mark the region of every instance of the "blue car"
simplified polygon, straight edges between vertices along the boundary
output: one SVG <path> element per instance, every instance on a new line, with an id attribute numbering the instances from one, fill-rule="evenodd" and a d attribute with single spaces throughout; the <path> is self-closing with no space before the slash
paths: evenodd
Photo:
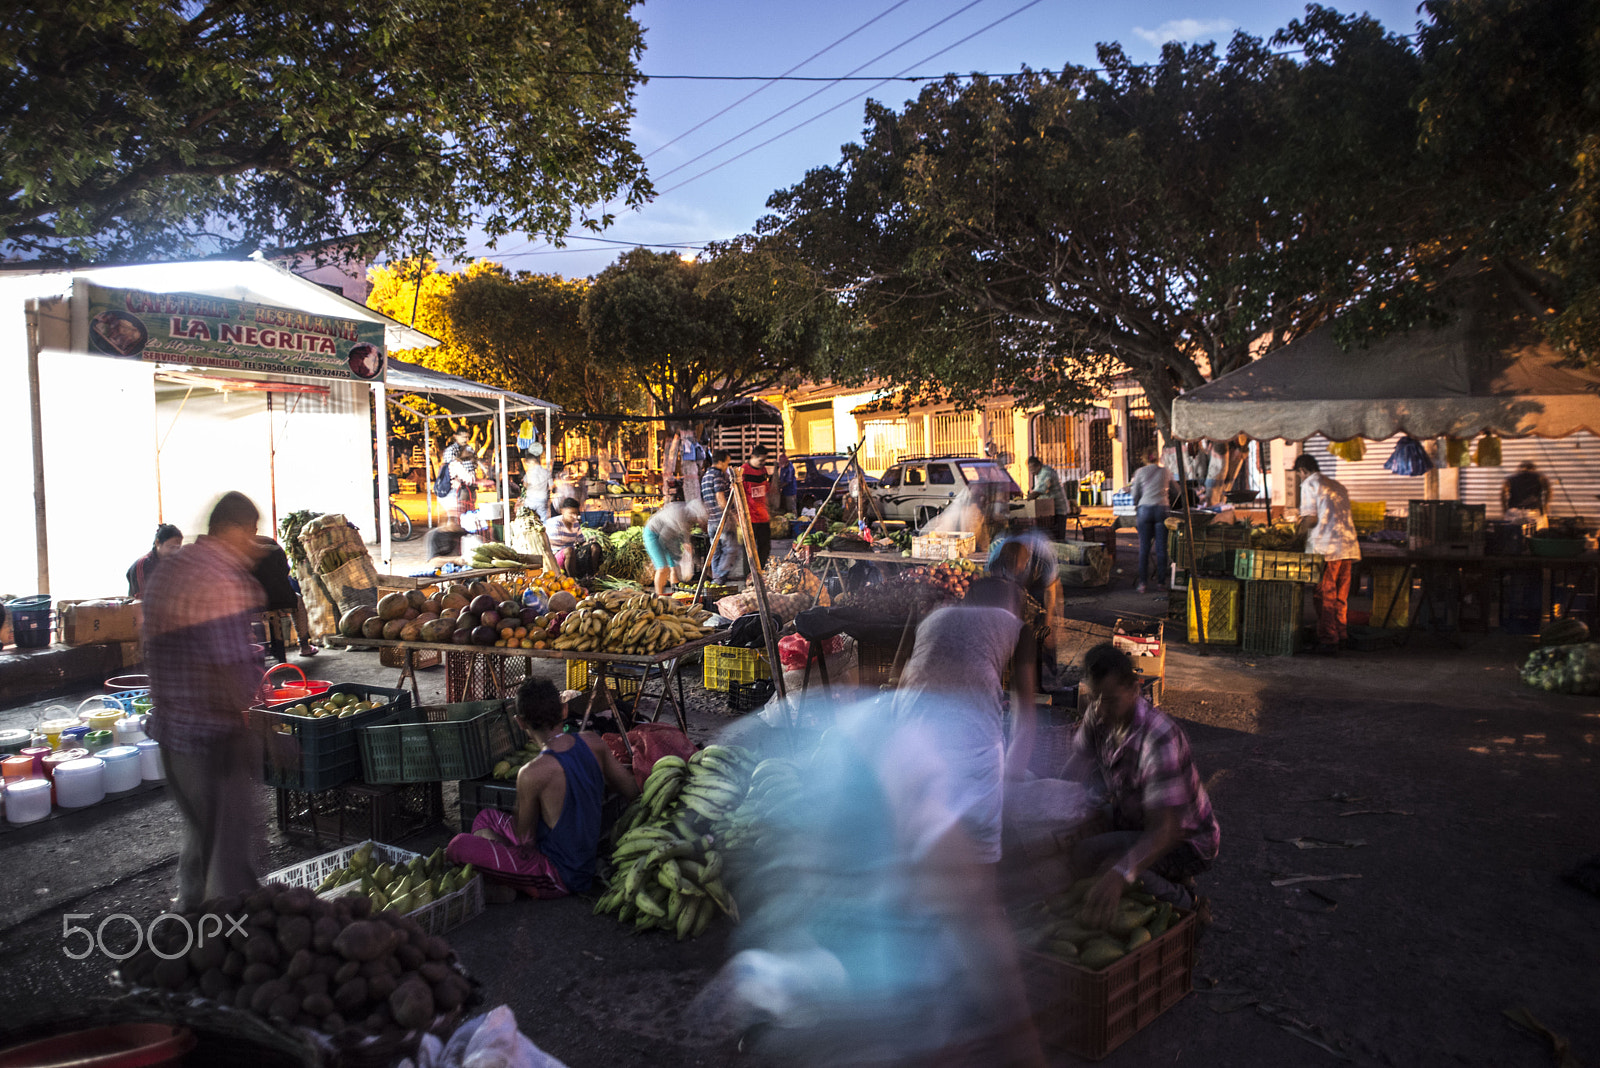
<path id="1" fill-rule="evenodd" d="M 835 482 L 844 475 L 849 465 L 849 456 L 837 454 L 791 456 L 798 484 L 797 495 L 799 507 L 819 505 L 826 499 Z M 879 480 L 875 477 L 868 475 L 865 480 L 869 490 L 878 487 Z M 840 486 L 835 499 L 848 494 L 849 486 L 845 484 Z"/>

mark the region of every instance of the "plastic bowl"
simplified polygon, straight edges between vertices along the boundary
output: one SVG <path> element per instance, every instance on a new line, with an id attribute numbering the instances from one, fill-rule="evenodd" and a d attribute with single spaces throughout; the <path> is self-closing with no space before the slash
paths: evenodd
<path id="1" fill-rule="evenodd" d="M 72 1032 L 9 1047 L 0 1051 L 0 1068 L 36 1068 L 41 1065 L 70 1065 L 74 1068 L 149 1068 L 153 1066 L 178 1064 L 197 1042 L 191 1030 L 164 1024 L 135 1024 L 129 1023 Z"/>
<path id="2" fill-rule="evenodd" d="M 121 691 L 136 690 L 143 690 L 148 692 L 151 687 L 149 675 L 139 674 L 118 676 L 105 680 L 104 685 L 108 693 L 115 694 Z"/>

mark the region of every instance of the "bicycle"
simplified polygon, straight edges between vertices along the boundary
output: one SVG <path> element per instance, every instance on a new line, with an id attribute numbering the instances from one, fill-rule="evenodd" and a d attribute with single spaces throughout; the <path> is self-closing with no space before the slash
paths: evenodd
<path id="1" fill-rule="evenodd" d="M 413 537 L 415 532 L 409 515 L 396 503 L 391 500 L 390 505 L 391 536 L 394 541 L 408 541 Z"/>

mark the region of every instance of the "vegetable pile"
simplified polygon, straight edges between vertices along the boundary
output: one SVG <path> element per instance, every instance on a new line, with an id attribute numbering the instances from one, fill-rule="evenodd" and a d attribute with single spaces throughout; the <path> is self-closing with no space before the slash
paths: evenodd
<path id="1" fill-rule="evenodd" d="M 1523 682 L 1537 689 L 1555 693 L 1590 695 L 1600 694 L 1600 643 L 1585 643 L 1542 647 L 1534 650 L 1522 667 L 1520 675 Z"/>
<path id="2" fill-rule="evenodd" d="M 607 570 L 612 578 L 624 581 L 653 582 L 655 570 L 644 547 L 642 527 L 627 527 L 610 534 L 609 539 L 614 549 L 614 553 Z"/>
<path id="3" fill-rule="evenodd" d="M 598 901 L 594 913 L 615 912 L 620 920 L 642 930 L 654 928 L 674 931 L 680 940 L 701 935 L 719 910 L 738 921 L 738 905 L 721 880 L 726 853 L 756 844 L 770 812 L 797 799 L 800 782 L 795 765 L 783 760 L 760 761 L 741 747 L 711 745 L 687 759 L 670 755 L 656 762 L 642 792 L 618 822 L 610 888 Z"/>
<path id="4" fill-rule="evenodd" d="M 519 553 L 506 544 L 498 542 L 485 542 L 474 548 L 469 562 L 474 569 L 495 569 L 511 567 L 522 568 L 542 565 L 540 556 Z"/>
<path id="5" fill-rule="evenodd" d="M 212 1001 L 332 1036 L 337 1046 L 355 1045 L 372 1036 L 398 1041 L 409 1033 L 431 1028 L 447 1034 L 456 1022 L 448 1017 L 473 997 L 471 982 L 453 965 L 454 953 L 442 938 L 431 936 L 412 918 L 390 911 L 374 913 L 369 899 L 354 895 L 330 901 L 321 900 L 308 888 L 270 885 L 246 895 L 214 899 L 186 917 L 188 924 L 168 923 L 155 928 L 149 945 L 122 965 L 122 978 L 132 985 L 198 995 Z M 212 936 L 201 916 L 245 918 L 243 927 Z"/>
<path id="6" fill-rule="evenodd" d="M 1096 876 L 1077 881 L 1069 890 L 1016 911 L 1013 916 L 1019 942 L 1025 946 L 1092 970 L 1100 970 L 1167 931 L 1178 920 L 1173 905 L 1157 900 L 1142 890 L 1131 888 L 1124 892 L 1113 919 L 1102 928 L 1086 922 L 1082 910 L 1088 890 L 1099 880 Z"/>
<path id="7" fill-rule="evenodd" d="M 360 886 L 351 893 L 360 893 L 369 899 L 376 910 L 389 909 L 402 914 L 408 914 L 432 904 L 436 900 L 465 887 L 474 876 L 474 869 L 468 864 L 455 869 L 447 862 L 442 847 L 426 858 L 418 856 L 407 864 L 398 866 L 385 862 L 375 864 L 370 842 L 353 853 L 348 864 L 332 872 L 315 890 L 318 895 L 354 883 Z"/>

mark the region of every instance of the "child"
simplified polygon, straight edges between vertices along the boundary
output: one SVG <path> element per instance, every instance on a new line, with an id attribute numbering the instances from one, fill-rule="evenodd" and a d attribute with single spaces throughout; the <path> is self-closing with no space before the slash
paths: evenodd
<path id="1" fill-rule="evenodd" d="M 574 497 L 568 497 L 560 501 L 558 515 L 546 521 L 546 528 L 558 565 L 564 567 L 567 561 L 568 550 L 582 539 L 580 504 Z"/>

